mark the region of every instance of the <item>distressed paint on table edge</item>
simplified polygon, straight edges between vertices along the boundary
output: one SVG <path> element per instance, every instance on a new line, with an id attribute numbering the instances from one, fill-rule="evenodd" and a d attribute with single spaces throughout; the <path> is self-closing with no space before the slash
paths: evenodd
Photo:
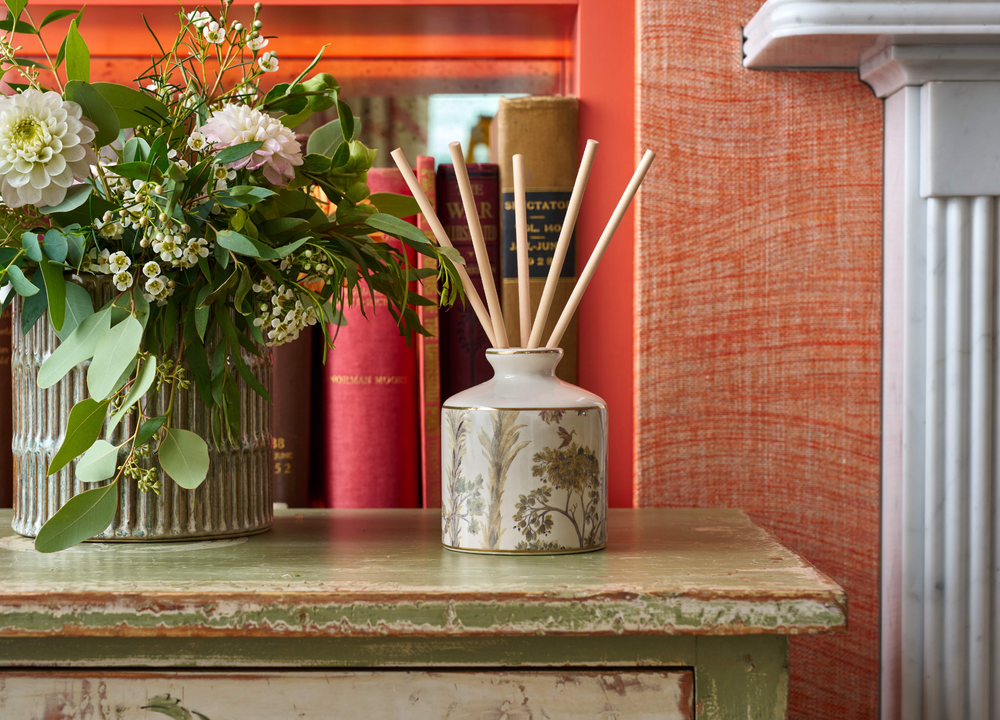
<path id="1" fill-rule="evenodd" d="M 245 595 L 212 594 L 210 601 L 196 595 L 163 593 L 150 596 L 109 594 L 91 595 L 83 602 L 73 596 L 51 595 L 40 601 L 16 603 L 0 596 L 0 638 L 45 635 L 96 636 L 276 636 L 297 635 L 320 636 L 367 635 L 387 636 L 637 634 L 814 634 L 846 631 L 846 601 L 841 597 L 828 600 L 737 598 L 705 600 L 696 597 L 616 594 L 557 599 L 550 596 L 533 600 L 521 595 L 486 600 L 469 598 L 444 601 L 407 597 L 388 603 L 383 595 L 359 599 L 332 594 L 328 602 L 320 604 L 314 594 L 262 594 L 258 602 L 248 602 Z"/>

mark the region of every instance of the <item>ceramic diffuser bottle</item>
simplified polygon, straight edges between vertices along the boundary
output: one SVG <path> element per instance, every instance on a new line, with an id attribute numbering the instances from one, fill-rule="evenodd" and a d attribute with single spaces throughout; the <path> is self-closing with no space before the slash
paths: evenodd
<path id="1" fill-rule="evenodd" d="M 601 398 L 555 377 L 554 371 L 563 354 L 561 349 L 546 348 L 530 349 L 487 349 L 486 354 L 495 372 L 493 379 L 450 397 L 442 407 L 442 542 L 448 548 L 463 551 L 502 554 L 547 554 L 587 552 L 605 547 L 607 535 L 607 406 Z"/>

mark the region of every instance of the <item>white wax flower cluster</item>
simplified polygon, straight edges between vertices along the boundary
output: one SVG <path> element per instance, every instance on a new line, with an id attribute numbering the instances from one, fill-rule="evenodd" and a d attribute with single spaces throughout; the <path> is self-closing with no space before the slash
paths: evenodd
<path id="1" fill-rule="evenodd" d="M 303 329 L 316 323 L 315 309 L 311 306 L 304 306 L 292 288 L 287 287 L 283 284 L 276 287 L 274 281 L 266 277 L 258 284 L 254 284 L 252 289 L 260 296 L 258 308 L 261 315 L 253 320 L 254 325 L 266 332 L 265 336 L 267 346 L 274 346 L 295 340 Z"/>

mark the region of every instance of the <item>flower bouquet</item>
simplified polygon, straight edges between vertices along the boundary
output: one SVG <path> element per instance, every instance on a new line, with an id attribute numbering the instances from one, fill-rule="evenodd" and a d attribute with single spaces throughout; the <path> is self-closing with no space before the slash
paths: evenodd
<path id="1" fill-rule="evenodd" d="M 0 64 L 10 92 L 0 99 L 0 219 L 0 281 L 12 288 L 4 303 L 18 302 L 21 333 L 28 334 L 44 315 L 60 341 L 44 353 L 36 378 L 39 389 L 69 383 L 68 373 L 85 373 L 85 394 L 62 419 L 43 475 L 72 471 L 75 483 L 96 484 L 59 501 L 59 508 L 36 534 L 36 549 L 57 551 L 106 531 L 119 509 L 118 484 L 131 483 L 142 493 L 160 493 L 167 478 L 182 489 L 196 489 L 210 473 L 210 446 L 237 445 L 249 405 L 239 388 L 245 386 L 267 401 L 267 387 L 254 363 L 272 346 L 293 340 L 309 324 L 341 321 L 341 308 L 381 293 L 404 335 L 423 331 L 412 305 L 430 302 L 410 291 L 410 283 L 438 271 L 448 303 L 460 293 L 455 267 L 463 262 L 454 250 L 433 245 L 420 230 L 399 219 L 419 212 L 412 199 L 390 194 L 370 195 L 366 180 L 376 154 L 358 141 L 359 122 L 338 95 L 340 87 L 330 74 L 314 72 L 323 52 L 292 82 L 266 86 L 267 74 L 278 70 L 278 58 L 268 47 L 259 3 L 241 13 L 225 0 L 217 10 L 179 11 L 179 34 L 168 44 L 153 36 L 158 53 L 134 87 L 90 81 L 89 51 L 79 28 L 84 11 L 56 10 L 37 23 L 24 0 L 6 0 L 9 12 L 0 25 Z M 398 247 L 375 234 L 385 233 L 437 260 L 437 271 L 414 269 Z M 315 112 L 336 110 L 336 119 L 314 131 L 304 149 L 293 130 Z M 23 58 L 16 41 L 25 37 L 40 45 L 44 62 Z M 62 24 L 68 25 L 56 52 L 44 39 Z M 268 483 L 266 462 L 256 469 Z M 46 413 L 45 402 L 36 402 L 35 413 Z"/>

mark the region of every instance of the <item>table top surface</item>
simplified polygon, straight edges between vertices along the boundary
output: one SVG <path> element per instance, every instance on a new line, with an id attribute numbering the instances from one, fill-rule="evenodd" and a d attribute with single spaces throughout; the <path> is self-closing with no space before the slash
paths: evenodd
<path id="1" fill-rule="evenodd" d="M 134 544 L 85 544 L 57 554 L 43 555 L 10 529 L 10 511 L 0 511 L 0 637 L 60 635 L 91 636 L 232 636 L 439 635 L 829 633 L 847 630 L 846 593 L 835 583 L 737 510 L 641 509 L 610 511 L 608 549 L 587 554 L 552 556 L 496 556 L 450 552 L 440 546 L 440 515 L 438 510 L 293 510 L 277 512 L 272 532 L 248 538 L 184 543 Z"/>

